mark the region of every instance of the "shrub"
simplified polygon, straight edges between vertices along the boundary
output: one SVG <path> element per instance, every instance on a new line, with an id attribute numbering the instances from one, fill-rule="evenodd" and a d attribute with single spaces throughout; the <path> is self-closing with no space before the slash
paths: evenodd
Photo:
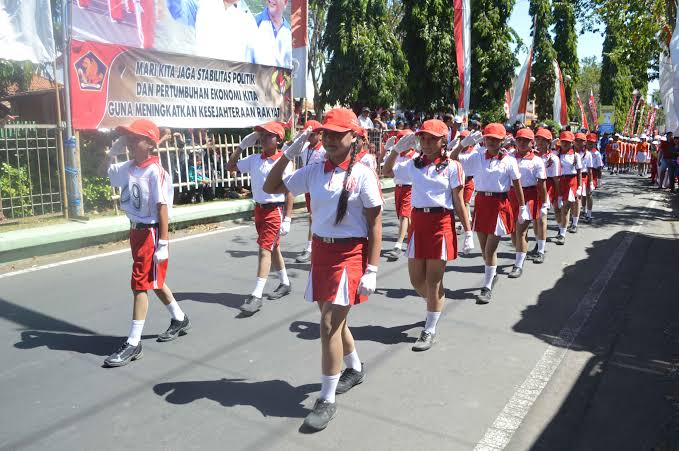
<path id="1" fill-rule="evenodd" d="M 83 188 L 84 207 L 86 211 L 99 210 L 111 208 L 112 204 L 111 197 L 111 187 L 109 183 L 108 178 L 96 176 L 88 176 L 83 178 L 82 184 Z"/>
<path id="2" fill-rule="evenodd" d="M 2 198 L 3 207 L 10 205 L 10 197 L 13 207 L 13 211 L 11 211 L 9 216 L 14 218 L 28 216 L 32 214 L 30 185 L 28 173 L 26 167 L 15 168 L 7 163 L 0 164 L 0 191 Z"/>

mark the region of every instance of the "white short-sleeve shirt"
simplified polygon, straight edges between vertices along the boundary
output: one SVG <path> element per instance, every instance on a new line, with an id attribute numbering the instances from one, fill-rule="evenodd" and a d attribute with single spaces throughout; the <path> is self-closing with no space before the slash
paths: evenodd
<path id="1" fill-rule="evenodd" d="M 559 155 L 561 166 L 563 176 L 572 175 L 577 175 L 577 173 L 583 171 L 583 166 L 582 161 L 580 155 L 572 150 L 568 152 Z"/>
<path id="2" fill-rule="evenodd" d="M 131 222 L 154 224 L 159 222 L 158 211 L 158 204 L 168 205 L 168 216 L 171 217 L 174 190 L 171 176 L 161 165 L 158 156 L 152 156 L 139 165 L 133 160 L 111 165 L 108 170 L 111 185 L 121 188 L 120 204 Z"/>
<path id="3" fill-rule="evenodd" d="M 249 173 L 251 177 L 251 185 L 254 201 L 262 204 L 269 203 L 278 203 L 285 202 L 285 194 L 268 194 L 263 191 L 263 185 L 269 173 L 278 160 L 284 153 L 279 152 L 268 158 L 262 158 L 263 154 L 254 154 L 237 161 L 237 165 L 238 171 L 245 173 Z M 284 175 L 291 173 L 291 165 L 288 163 L 284 172 Z"/>
<path id="4" fill-rule="evenodd" d="M 561 165 L 560 161 L 559 156 L 550 151 L 545 153 L 541 157 L 545 166 L 546 176 L 549 178 L 557 177 L 561 176 Z"/>
<path id="5" fill-rule="evenodd" d="M 377 163 L 376 159 L 374 155 L 368 152 L 362 152 L 357 156 L 358 158 L 358 162 L 375 171 L 377 170 Z"/>
<path id="6" fill-rule="evenodd" d="M 304 166 L 324 161 L 326 152 L 320 141 L 315 147 L 311 147 L 307 141 L 304 146 L 301 156 L 302 164 Z"/>
<path id="7" fill-rule="evenodd" d="M 474 176 L 473 164 L 469 161 L 473 154 L 478 152 L 478 145 L 467 149 L 462 150 L 458 155 L 458 160 L 461 164 L 463 168 L 464 172 L 467 177 Z"/>
<path id="8" fill-rule="evenodd" d="M 398 165 L 401 165 L 417 157 L 419 153 L 412 149 L 408 151 L 401 152 L 397 155 L 394 168 Z M 412 183 L 409 177 L 404 176 L 402 172 L 397 173 L 394 169 L 394 183 L 397 185 L 411 185 Z"/>
<path id="9" fill-rule="evenodd" d="M 592 158 L 592 168 L 597 169 L 599 169 L 603 167 L 603 161 L 602 156 L 599 150 L 595 148 L 595 150 L 591 152 Z"/>
<path id="10" fill-rule="evenodd" d="M 589 169 L 593 167 L 593 160 L 591 152 L 588 150 L 584 152 L 579 152 L 580 157 L 582 161 L 583 169 L 585 172 Z"/>
<path id="11" fill-rule="evenodd" d="M 336 225 L 335 220 L 339 198 L 343 189 L 346 172 L 342 165 L 335 167 L 327 160 L 325 163 L 317 163 L 306 166 L 289 175 L 285 176 L 283 180 L 289 191 L 296 195 L 309 192 L 311 196 L 311 208 L 313 212 L 312 233 L 322 237 L 337 238 L 368 237 L 368 224 L 363 208 L 371 208 L 383 205 L 382 197 L 378 179 L 376 173 L 363 165 L 354 163 L 347 184 L 349 192 L 346 214 L 341 222 Z"/>
<path id="12" fill-rule="evenodd" d="M 478 151 L 469 158 L 469 164 L 474 175 L 475 190 L 478 192 L 508 192 L 512 185 L 512 180 L 519 180 L 521 177 L 516 159 L 510 155 L 500 153 L 496 156 L 492 157 L 487 152 L 484 147 L 480 147 Z"/>
<path id="13" fill-rule="evenodd" d="M 255 21 L 257 28 L 257 46 L 255 52 L 255 63 L 264 65 L 289 68 L 292 68 L 292 34 L 290 26 L 284 18 L 282 26 L 277 31 L 266 7 L 263 11 L 255 17 Z"/>
<path id="14" fill-rule="evenodd" d="M 415 167 L 415 160 L 410 159 L 394 166 L 394 172 L 396 176 L 409 180 L 412 184 L 411 202 L 413 207 L 420 208 L 442 207 L 450 210 L 454 207 L 452 195 L 452 190 L 464 185 L 465 173 L 459 161 L 448 160 L 448 164 L 437 169 L 437 164 L 433 163 L 421 168 Z"/>
<path id="15" fill-rule="evenodd" d="M 528 152 L 524 157 L 520 157 L 517 152 L 517 162 L 521 176 L 520 178 L 522 187 L 531 187 L 537 185 L 538 180 L 544 180 L 547 178 L 543 160 L 532 152 Z"/>

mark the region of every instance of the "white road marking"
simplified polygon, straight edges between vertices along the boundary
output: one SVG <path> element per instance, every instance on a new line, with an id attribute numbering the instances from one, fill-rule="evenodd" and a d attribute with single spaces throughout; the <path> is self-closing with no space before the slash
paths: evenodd
<path id="1" fill-rule="evenodd" d="M 529 411 L 548 383 L 588 319 L 603 292 L 623 258 L 640 228 L 642 223 L 637 223 L 623 239 L 599 275 L 594 281 L 579 303 L 577 309 L 570 317 L 558 335 L 554 344 L 549 345 L 541 358 L 518 389 L 510 399 L 474 449 L 476 451 L 492 451 L 503 450 L 508 444 Z M 652 209 L 657 201 L 652 199 L 646 207 L 645 211 Z"/>

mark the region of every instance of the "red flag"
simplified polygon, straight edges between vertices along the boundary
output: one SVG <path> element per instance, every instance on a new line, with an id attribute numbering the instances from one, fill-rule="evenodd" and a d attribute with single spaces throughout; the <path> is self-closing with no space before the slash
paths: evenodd
<path id="1" fill-rule="evenodd" d="M 460 92 L 458 98 L 458 108 L 463 109 L 468 113 L 471 90 L 471 37 L 470 0 L 454 0 L 454 33 L 456 53 L 456 59 L 460 84 Z"/>
<path id="2" fill-rule="evenodd" d="M 594 124 L 595 129 L 596 128 L 596 124 L 598 124 L 598 117 L 596 103 L 592 90 L 590 90 L 589 104 L 589 108 L 591 113 Z"/>
<path id="3" fill-rule="evenodd" d="M 654 129 L 654 125 L 658 108 L 659 107 L 655 106 L 653 111 L 649 125 L 648 129 L 647 134 L 650 135 L 652 134 Z"/>
<path id="4" fill-rule="evenodd" d="M 586 116 L 581 99 L 577 90 L 576 91 L 576 95 L 581 114 L 581 123 L 583 128 L 588 129 L 589 129 Z"/>

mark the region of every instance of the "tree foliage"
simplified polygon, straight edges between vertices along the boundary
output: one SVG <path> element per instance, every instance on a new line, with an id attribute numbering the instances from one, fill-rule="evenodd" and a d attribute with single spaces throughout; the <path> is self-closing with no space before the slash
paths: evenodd
<path id="1" fill-rule="evenodd" d="M 533 42 L 533 64 L 531 74 L 536 80 L 532 85 L 532 91 L 535 95 L 537 112 L 540 119 L 551 118 L 553 113 L 553 101 L 555 86 L 555 76 L 553 62 L 556 58 L 556 53 L 554 49 L 549 29 L 553 19 L 550 0 L 531 0 L 529 12 L 533 20 L 532 30 Z"/>
<path id="2" fill-rule="evenodd" d="M 327 15 L 326 31 L 322 40 L 322 46 L 328 57 L 328 61 L 319 94 L 322 104 L 339 104 L 349 106 L 355 109 L 365 105 L 376 107 L 392 105 L 405 86 L 405 81 L 408 71 L 408 65 L 393 28 L 388 28 L 387 0 L 331 0 Z"/>
<path id="3" fill-rule="evenodd" d="M 308 72 L 312 81 L 314 92 L 318 94 L 325 69 L 326 63 L 326 54 L 323 50 L 322 45 L 322 39 L 324 35 L 328 6 L 328 0 L 310 0 L 308 6 L 308 37 L 309 41 L 308 48 Z M 314 109 L 317 115 L 321 114 L 323 107 L 319 95 L 314 95 Z"/>
<path id="4" fill-rule="evenodd" d="M 607 25 L 606 30 L 606 37 L 604 41 L 602 52 L 602 66 L 600 78 L 600 102 L 604 105 L 613 105 L 615 109 L 614 114 L 615 129 L 621 132 L 624 127 L 631 100 L 631 94 L 633 90 L 632 79 L 631 73 L 628 65 L 621 63 L 620 53 L 616 52 L 619 47 L 619 36 L 622 32 L 611 25 Z"/>
<path id="5" fill-rule="evenodd" d="M 577 89 L 581 96 L 584 108 L 587 115 L 590 128 L 593 128 L 593 118 L 588 103 L 590 92 L 594 94 L 594 98 L 598 105 L 600 104 L 599 97 L 601 70 L 601 65 L 595 56 L 583 58 L 580 62 L 580 72 L 577 84 Z"/>
<path id="6" fill-rule="evenodd" d="M 576 110 L 576 106 L 574 101 L 575 95 L 575 91 L 574 87 L 577 85 L 579 74 L 579 62 L 577 52 L 577 41 L 575 7 L 575 0 L 558 0 L 553 3 L 554 29 L 554 48 L 562 73 L 571 77 L 571 81 L 565 83 L 565 89 L 568 106 L 569 117 L 574 117 Z"/>
<path id="7" fill-rule="evenodd" d="M 453 9 L 449 0 L 403 0 L 404 14 L 398 31 L 403 34 L 403 49 L 408 61 L 410 70 L 406 82 L 406 88 L 402 94 L 402 103 L 405 107 L 427 112 L 440 111 L 454 103 L 454 96 L 459 90 L 453 28 Z"/>

